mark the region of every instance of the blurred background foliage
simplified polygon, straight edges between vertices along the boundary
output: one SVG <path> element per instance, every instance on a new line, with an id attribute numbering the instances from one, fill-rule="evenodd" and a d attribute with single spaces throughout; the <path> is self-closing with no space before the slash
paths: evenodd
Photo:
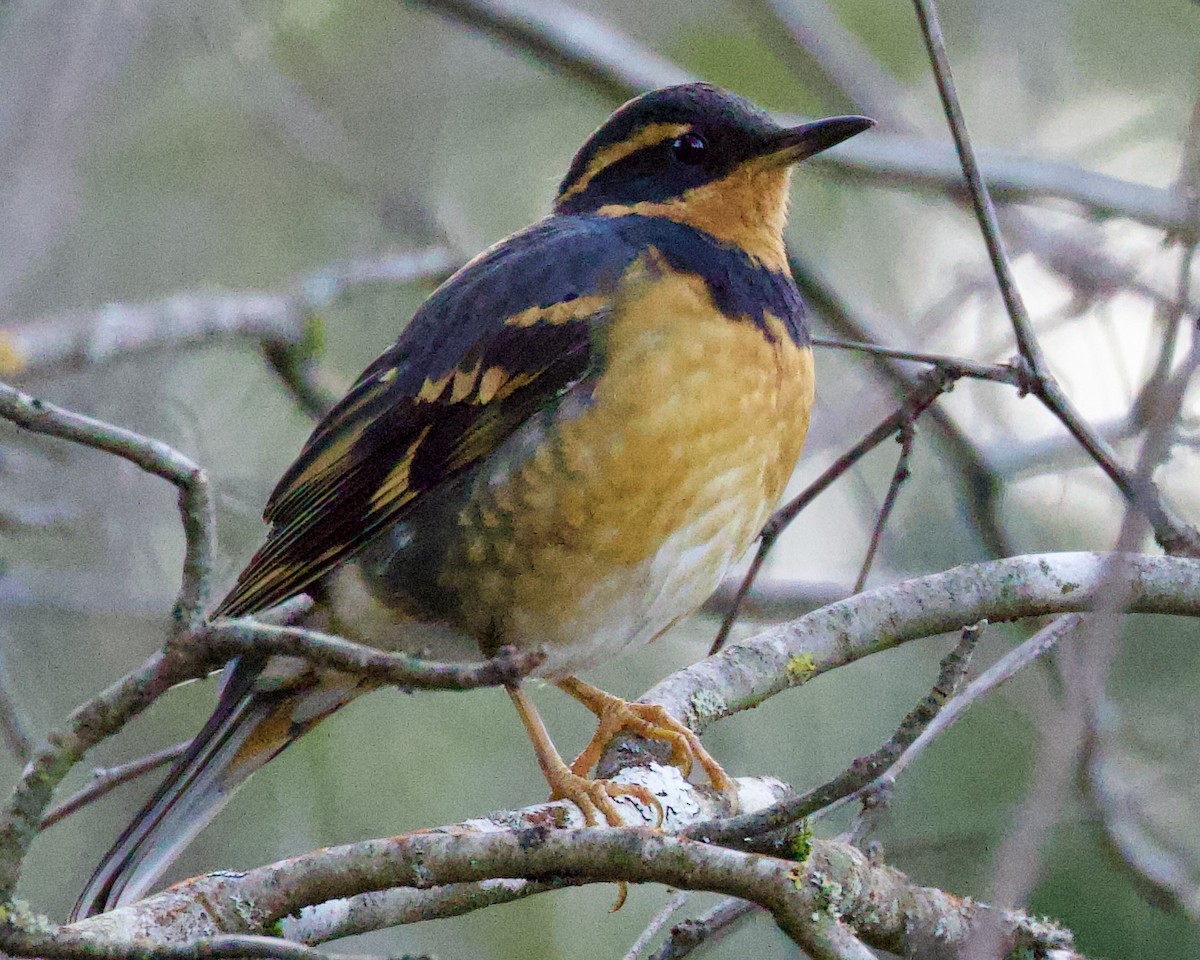
<path id="1" fill-rule="evenodd" d="M 543 214 L 574 151 L 616 103 L 417 3 L 335 0 L 57 3 L 0 6 L 0 205 L 19 201 L 26 216 L 0 222 L 0 322 L 196 289 L 277 288 L 325 264 L 448 239 L 467 255 Z M 38 733 L 157 648 L 178 580 L 181 538 L 170 488 L 103 454 L 4 432 L 0 461 L 0 641 L 21 709 Z M 1174 182 L 1196 92 L 1200 7 L 1185 0 L 1097 3 L 1090 0 L 944 0 L 941 13 L 975 140 L 1163 187 Z M 544 799 L 532 753 L 502 692 L 408 696 L 385 691 L 352 705 L 255 778 L 172 873 L 250 866 L 321 844 L 400 832 Z M 890 345 L 1004 360 L 1014 350 L 973 221 L 943 198 L 807 170 L 797 176 L 790 241 L 853 304 L 887 320 L 878 332 Z M 217 487 L 224 584 L 261 540 L 260 505 L 311 427 L 250 344 L 227 341 L 49 374 L 23 384 L 53 401 L 166 440 L 206 465 Z M 1040 723 L 1057 693 L 1053 672 L 1033 669 L 983 704 L 903 778 L 880 836 L 888 860 L 924 883 L 986 897 L 992 856 L 1025 792 Z M 775 774 L 803 790 L 879 744 L 929 685 L 947 642 L 931 640 L 871 658 L 719 725 L 706 740 L 733 773 Z M 1003 480 L 997 515 L 1013 552 L 1110 547 L 1121 511 L 1109 483 L 1075 453 L 1040 407 L 995 384 L 963 383 L 942 404 L 995 462 Z M 1196 624 L 1144 617 L 1131 624 L 1111 684 L 1125 748 L 1161 832 L 1200 858 L 1195 780 L 1200 758 Z M 784 111 L 817 115 L 855 107 L 817 71 L 798 69 L 787 37 L 756 2 L 609 0 L 587 10 L 688 70 Z M 1197 924 L 1149 906 L 1109 854 L 1091 808 L 1072 795 L 1049 847 L 1031 908 L 1063 918 L 1089 956 L 1191 958 L 1200 955 Z M 1146 298 L 1127 291 L 1087 297 L 1028 255 L 1016 267 L 1057 375 L 1097 424 L 1120 417 L 1151 366 L 1162 328 Z M 363 948 L 492 958 L 620 956 L 665 898 L 662 889 L 634 889 L 626 908 L 610 917 L 613 889 L 600 886 L 371 936 Z M 922 422 L 913 467 L 870 582 L 879 583 L 987 557 L 945 449 Z M 889 443 L 798 519 L 768 567 L 772 578 L 852 584 L 894 461 Z M 946 137 L 911 5 L 890 0 L 834 0 L 835 16 L 896 80 L 895 112 L 931 138 Z M 21 893 L 60 918 L 99 857 L 150 787 L 150 779 L 122 789 L 39 839 Z M 862 356 L 822 351 L 813 434 L 793 488 L 800 488 L 896 403 Z M 338 299 L 321 315 L 326 373 L 342 387 L 399 332 L 430 286 L 377 284 Z M 1128 266 L 1140 281 L 1171 290 L 1181 255 L 1155 230 L 1122 220 L 1090 223 L 1060 205 L 1044 204 L 1032 216 Z M 118 762 L 194 733 L 211 706 L 211 683 L 180 689 L 95 753 L 97 766 Z M 706 616 L 587 678 L 628 697 L 704 654 L 717 625 Z M 1200 512 L 1195 446 L 1183 446 L 1159 473 L 1163 487 L 1193 522 Z M 591 719 L 556 691 L 534 692 L 565 753 L 585 740 Z M 762 921 L 712 951 L 712 957 L 794 956 L 794 947 Z M 1026 633 L 1027 627 L 991 629 L 981 651 L 985 663 Z M 1 755 L 0 777 L 16 777 L 16 761 Z"/>

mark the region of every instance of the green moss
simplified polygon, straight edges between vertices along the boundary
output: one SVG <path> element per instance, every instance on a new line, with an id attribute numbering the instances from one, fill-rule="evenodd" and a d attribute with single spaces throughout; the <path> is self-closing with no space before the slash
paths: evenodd
<path id="1" fill-rule="evenodd" d="M 803 653 L 790 658 L 786 667 L 786 675 L 791 686 L 798 686 L 803 684 L 814 677 L 818 671 L 812 655 L 808 653 Z"/>
<path id="2" fill-rule="evenodd" d="M 805 863 L 811 854 L 813 847 L 813 832 L 808 819 L 801 822 L 799 833 L 791 840 L 790 851 L 794 860 L 801 864 Z"/>

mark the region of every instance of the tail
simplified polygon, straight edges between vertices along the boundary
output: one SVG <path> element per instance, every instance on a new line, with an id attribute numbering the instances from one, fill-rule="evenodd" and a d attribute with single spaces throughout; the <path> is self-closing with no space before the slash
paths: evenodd
<path id="1" fill-rule="evenodd" d="M 284 658 L 233 661 L 224 678 L 217 708 L 181 758 L 177 760 L 158 789 L 104 857 L 81 894 L 71 916 L 72 922 L 139 899 L 203 827 L 207 825 L 246 779 L 310 729 L 365 690 L 356 680 L 344 675 L 317 672 L 300 661 Z"/>

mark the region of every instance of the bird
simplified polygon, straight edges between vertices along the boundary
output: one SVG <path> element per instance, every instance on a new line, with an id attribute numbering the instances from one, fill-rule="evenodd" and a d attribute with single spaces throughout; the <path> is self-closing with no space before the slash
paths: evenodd
<path id="1" fill-rule="evenodd" d="M 694 761 L 733 803 L 733 781 L 688 728 L 655 705 L 630 703 L 583 682 L 575 674 L 646 644 L 700 607 L 758 535 L 782 495 L 801 453 L 814 397 L 813 358 L 803 303 L 789 270 L 784 238 L 792 166 L 873 126 L 866 116 L 841 116 L 785 127 L 749 100 L 713 84 L 694 82 L 650 91 L 621 106 L 590 136 L 572 160 L 547 216 L 485 250 L 446 280 L 317 426 L 266 502 L 267 537 L 209 619 L 249 618 L 303 593 L 315 600 L 309 623 L 372 646 L 443 660 L 472 662 L 508 648 L 544 654 L 532 676 L 548 680 L 598 715 L 597 735 L 570 765 L 560 757 L 521 683 L 507 687 L 553 797 L 575 800 L 588 824 L 621 822 L 613 798 L 629 793 L 656 805 L 645 790 L 587 776 L 611 737 L 623 730 L 667 741 L 686 775 Z M 80 918 L 138 899 L 246 779 L 306 731 L 376 684 L 290 658 L 242 656 L 225 669 L 215 712 L 93 873 L 72 914 Z"/>

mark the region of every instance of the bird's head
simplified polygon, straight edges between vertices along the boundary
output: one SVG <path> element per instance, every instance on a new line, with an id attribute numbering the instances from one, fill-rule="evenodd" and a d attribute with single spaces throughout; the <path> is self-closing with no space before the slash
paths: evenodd
<path id="1" fill-rule="evenodd" d="M 750 255 L 772 267 L 782 270 L 783 253 L 782 230 L 786 220 L 791 166 L 873 126 L 873 120 L 859 116 L 833 117 L 787 129 L 743 97 L 706 83 L 691 83 L 654 90 L 624 104 L 592 135 L 576 155 L 558 191 L 554 212 L 561 214 L 596 213 L 608 216 L 635 214 L 664 217 L 691 225 L 746 250 Z"/>

